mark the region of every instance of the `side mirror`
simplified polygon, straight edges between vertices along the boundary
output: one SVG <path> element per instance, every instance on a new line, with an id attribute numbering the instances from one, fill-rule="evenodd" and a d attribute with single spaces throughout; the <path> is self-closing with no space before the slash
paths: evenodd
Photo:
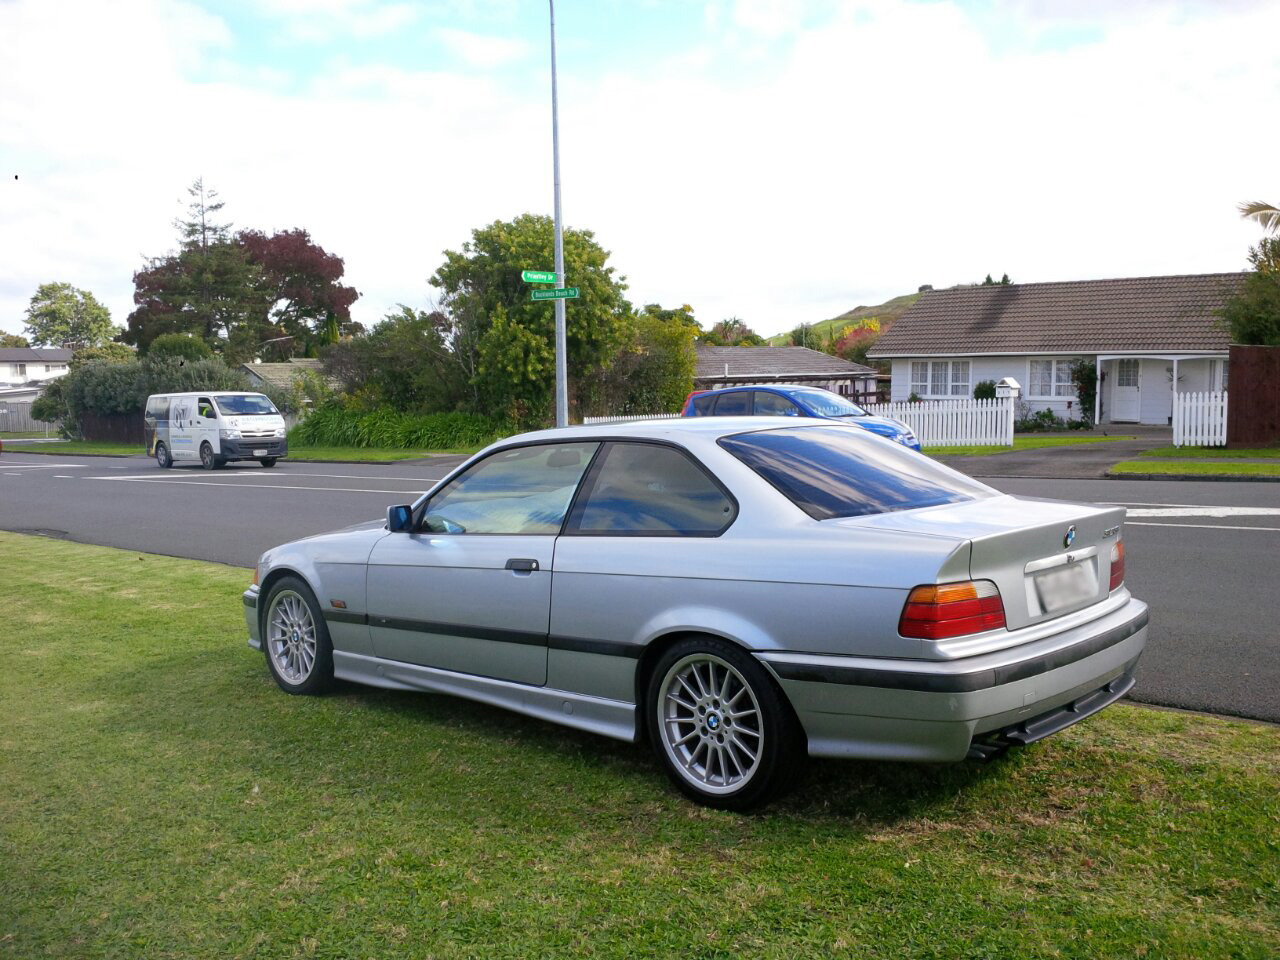
<path id="1" fill-rule="evenodd" d="M 412 517 L 412 508 L 408 505 L 397 505 L 388 507 L 387 514 L 387 528 L 389 532 L 405 532 L 410 528 Z"/>

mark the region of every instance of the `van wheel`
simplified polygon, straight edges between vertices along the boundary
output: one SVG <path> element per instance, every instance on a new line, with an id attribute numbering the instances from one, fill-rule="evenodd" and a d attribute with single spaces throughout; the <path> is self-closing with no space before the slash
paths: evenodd
<path id="1" fill-rule="evenodd" d="M 277 458 L 264 458 L 259 461 L 264 468 L 273 468 L 277 462 Z"/>
<path id="2" fill-rule="evenodd" d="M 172 467 L 173 461 L 165 443 L 158 443 L 155 452 L 155 456 L 159 467 L 163 469 L 167 469 Z"/>
<path id="3" fill-rule="evenodd" d="M 675 643 L 653 668 L 645 702 L 648 731 L 656 755 L 678 789 L 702 805 L 743 811 L 762 804 L 793 784 L 807 755 L 803 732 L 786 698 L 763 666 L 745 651 L 717 637 L 692 637 Z"/>
<path id="4" fill-rule="evenodd" d="M 213 470 L 223 465 L 225 461 L 215 456 L 210 445 L 206 442 L 201 445 L 200 452 L 201 466 L 206 470 Z"/>

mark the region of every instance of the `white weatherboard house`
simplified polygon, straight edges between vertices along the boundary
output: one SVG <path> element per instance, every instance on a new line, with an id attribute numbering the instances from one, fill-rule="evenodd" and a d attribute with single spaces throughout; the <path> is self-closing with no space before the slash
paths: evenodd
<path id="1" fill-rule="evenodd" d="M 1079 358 L 1093 363 L 1100 374 L 1094 422 L 1164 425 L 1170 423 L 1174 393 L 1226 390 L 1229 335 L 1217 312 L 1246 275 L 1229 273 L 1084 281 L 961 287 L 927 292 L 880 338 L 868 358 L 892 361 L 891 400 L 904 402 L 914 393 L 922 399 L 971 398 L 977 382 L 1012 377 L 1021 384 L 1029 412 L 1048 409 L 1067 419 L 1078 419 L 1081 412 L 1069 368 Z"/>
<path id="2" fill-rule="evenodd" d="M 0 386 L 18 386 L 52 379 L 66 374 L 73 353 L 70 349 L 54 348 L 0 348 Z"/>

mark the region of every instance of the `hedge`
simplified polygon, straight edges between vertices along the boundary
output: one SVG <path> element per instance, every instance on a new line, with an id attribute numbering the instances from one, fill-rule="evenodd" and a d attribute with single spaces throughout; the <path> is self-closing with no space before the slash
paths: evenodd
<path id="1" fill-rule="evenodd" d="M 466 448 L 485 445 L 513 432 L 503 423 L 481 415 L 461 413 L 408 414 L 383 409 L 364 413 L 347 410 L 335 403 L 316 409 L 290 432 L 289 444 L 300 446 L 337 446 L 412 449 L 439 449 Z"/>

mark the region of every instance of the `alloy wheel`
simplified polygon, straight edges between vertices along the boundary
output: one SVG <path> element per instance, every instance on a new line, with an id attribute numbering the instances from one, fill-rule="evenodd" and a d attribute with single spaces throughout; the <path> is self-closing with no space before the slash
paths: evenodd
<path id="1" fill-rule="evenodd" d="M 744 787 L 758 770 L 764 746 L 764 732 L 761 708 L 754 691 L 737 669 L 721 658 L 708 652 L 685 657 L 673 664 L 662 681 L 657 709 L 659 730 L 664 748 L 679 774 L 699 791 L 715 794 L 732 793 Z"/>
<path id="2" fill-rule="evenodd" d="M 267 637 L 268 653 L 277 672 L 287 683 L 294 685 L 303 683 L 311 673 L 317 657 L 317 641 L 315 624 L 308 604 L 302 596 L 291 590 L 283 590 L 274 597 L 267 618 Z"/>

